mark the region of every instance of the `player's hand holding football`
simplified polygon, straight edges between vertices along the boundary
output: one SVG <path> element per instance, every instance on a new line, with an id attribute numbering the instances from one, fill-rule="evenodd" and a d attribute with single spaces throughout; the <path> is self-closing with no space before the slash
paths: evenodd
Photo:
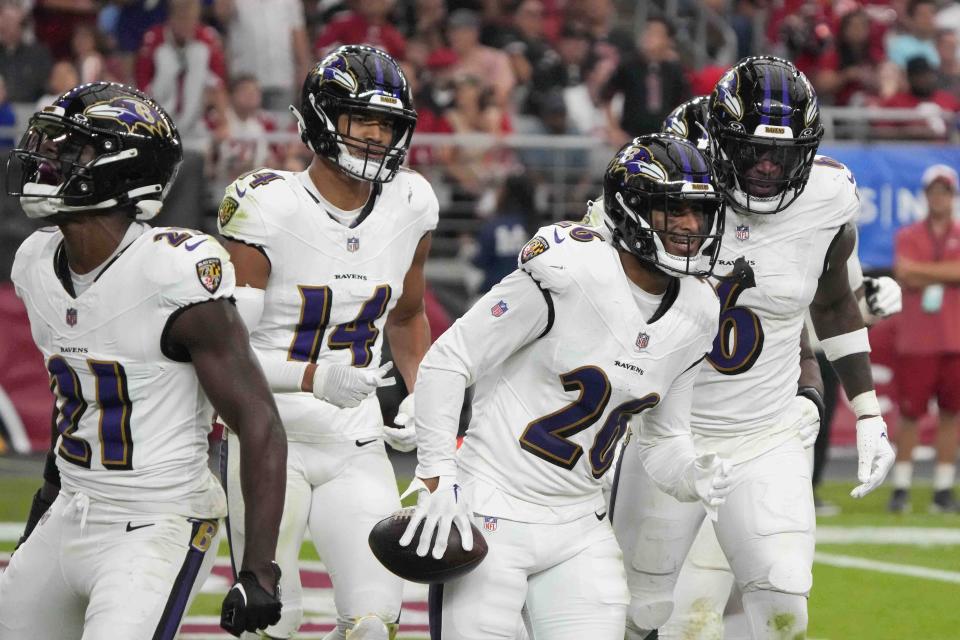
<path id="1" fill-rule="evenodd" d="M 446 551 L 451 525 L 456 526 L 459 531 L 464 551 L 470 551 L 473 547 L 473 534 L 470 521 L 471 512 L 464 499 L 462 489 L 453 476 L 440 476 L 432 493 L 420 478 L 415 478 L 401 498 L 418 491 L 418 502 L 413 516 L 399 542 L 401 546 L 408 546 L 412 541 L 420 523 L 424 521 L 424 526 L 419 538 L 419 543 L 416 552 L 418 556 L 426 557 L 435 529 L 437 534 L 432 553 L 433 558 L 440 560 Z"/>
<path id="2" fill-rule="evenodd" d="M 858 459 L 858 480 L 862 483 L 852 490 L 851 497 L 860 498 L 877 488 L 882 483 L 893 464 L 895 459 L 895 454 L 889 442 L 886 424 L 881 416 L 860 417 L 856 423 Z"/>
<path id="3" fill-rule="evenodd" d="M 396 380 L 392 377 L 385 377 L 392 367 L 392 362 L 387 362 L 377 368 L 360 368 L 347 365 L 318 365 L 314 374 L 312 387 L 314 396 L 341 408 L 351 408 L 356 407 L 380 387 L 394 385 Z"/>
<path id="4" fill-rule="evenodd" d="M 264 578 L 271 583 L 265 589 L 263 583 L 253 571 L 241 570 L 237 580 L 223 601 L 220 626 L 233 635 L 239 637 L 243 631 L 255 632 L 275 624 L 280 620 L 281 606 L 279 583 L 281 572 L 276 563 L 271 563 L 272 574 Z"/>
<path id="5" fill-rule="evenodd" d="M 383 429 L 384 439 L 392 448 L 400 452 L 409 452 L 417 447 L 417 439 L 414 418 L 415 407 L 414 402 L 414 396 L 411 392 L 400 404 L 394 421 L 395 427 L 384 425 Z"/>

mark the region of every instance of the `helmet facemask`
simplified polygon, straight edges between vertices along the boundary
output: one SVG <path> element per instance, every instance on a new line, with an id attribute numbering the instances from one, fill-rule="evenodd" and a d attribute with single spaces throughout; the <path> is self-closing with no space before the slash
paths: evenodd
<path id="1" fill-rule="evenodd" d="M 75 88 L 31 117 L 27 130 L 7 161 L 6 194 L 19 198 L 22 209 L 30 218 L 38 218 L 125 208 L 139 219 L 150 219 L 156 215 L 177 174 L 182 154 L 177 133 L 167 116 L 147 97 L 132 89 L 111 83 L 92 83 Z"/>
<path id="2" fill-rule="evenodd" d="M 722 197 L 710 185 L 701 183 L 683 183 L 681 190 L 656 192 L 627 188 L 616 192 L 612 199 L 614 204 L 625 216 L 625 223 L 618 228 L 607 219 L 607 223 L 621 247 L 642 261 L 672 275 L 704 277 L 711 274 L 718 255 L 719 244 L 723 234 L 724 222 Z M 694 229 L 689 228 L 691 220 L 696 220 Z"/>
<path id="3" fill-rule="evenodd" d="M 821 136 L 815 135 L 797 140 L 790 137 L 789 130 L 781 127 L 765 127 L 785 132 L 787 137 L 753 135 L 727 130 L 711 137 L 712 157 L 718 180 L 724 187 L 736 208 L 749 213 L 771 214 L 783 211 L 799 197 L 805 188 Z"/>
<path id="4" fill-rule="evenodd" d="M 290 108 L 297 120 L 301 138 L 314 153 L 329 160 L 345 173 L 358 179 L 378 183 L 390 182 L 405 160 L 417 119 L 406 78 L 397 63 L 384 52 L 367 46 L 347 45 L 332 52 L 312 70 L 305 80 L 302 93 L 301 109 Z M 370 136 L 356 129 L 360 124 L 365 131 L 367 126 L 381 121 L 390 132 L 390 136 Z"/>
<path id="5" fill-rule="evenodd" d="M 338 108 L 329 110 L 329 114 L 317 104 L 316 97 L 311 93 L 308 98 L 311 107 L 326 127 L 327 135 L 314 151 L 330 159 L 344 172 L 359 179 L 372 182 L 388 182 L 393 179 L 405 159 L 416 121 L 402 112 L 386 106 L 376 106 L 376 102 L 383 102 L 391 96 L 372 95 L 370 102 L 339 100 Z M 385 144 L 360 137 L 352 133 L 357 123 L 365 123 L 384 119 L 392 131 L 391 140 Z"/>

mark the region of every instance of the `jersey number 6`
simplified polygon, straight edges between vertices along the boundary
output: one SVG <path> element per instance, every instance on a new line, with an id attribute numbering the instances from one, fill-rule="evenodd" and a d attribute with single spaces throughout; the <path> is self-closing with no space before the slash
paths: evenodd
<path id="1" fill-rule="evenodd" d="M 611 385 L 603 370 L 595 366 L 585 366 L 560 375 L 560 379 L 566 392 L 580 391 L 577 400 L 548 415 L 530 422 L 519 439 L 521 448 L 534 455 L 565 469 L 573 469 L 583 454 L 583 448 L 567 439 L 596 423 L 605 410 L 610 398 Z M 595 437 L 589 453 L 592 475 L 598 479 L 609 469 L 615 456 L 616 444 L 625 435 L 630 417 L 658 404 L 660 399 L 658 394 L 652 393 L 642 398 L 627 401 L 614 408 Z"/>
<path id="2" fill-rule="evenodd" d="M 759 317 L 749 308 L 742 306 L 736 306 L 739 297 L 746 288 L 739 281 L 725 280 L 716 289 L 721 302 L 721 312 L 719 318 L 719 331 L 712 350 L 707 356 L 708 361 L 720 374 L 735 375 L 745 372 L 751 368 L 758 358 L 762 350 L 764 339 L 764 331 Z"/>

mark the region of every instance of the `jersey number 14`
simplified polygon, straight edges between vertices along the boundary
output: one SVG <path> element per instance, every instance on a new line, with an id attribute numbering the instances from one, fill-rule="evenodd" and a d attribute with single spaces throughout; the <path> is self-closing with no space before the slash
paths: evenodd
<path id="1" fill-rule="evenodd" d="M 371 349 L 379 335 L 379 330 L 374 324 L 386 311 L 392 293 L 390 285 L 378 285 L 371 297 L 362 304 L 359 313 L 353 321 L 335 326 L 329 337 L 328 343 L 329 349 L 350 349 L 352 356 L 352 365 L 356 367 L 367 367 L 372 359 Z M 300 319 L 296 327 L 288 354 L 288 360 L 316 363 L 329 322 L 333 301 L 333 291 L 328 286 L 299 286 L 301 301 Z"/>

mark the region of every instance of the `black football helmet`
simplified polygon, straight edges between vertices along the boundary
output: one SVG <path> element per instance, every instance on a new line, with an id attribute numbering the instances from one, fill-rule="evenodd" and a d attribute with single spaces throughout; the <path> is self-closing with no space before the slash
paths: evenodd
<path id="1" fill-rule="evenodd" d="M 817 97 L 807 78 L 790 62 L 770 55 L 742 59 L 720 79 L 710 97 L 708 131 L 710 137 L 711 153 L 718 186 L 733 206 L 744 212 L 769 214 L 782 211 L 798 198 L 805 187 L 823 131 Z M 758 166 L 761 162 L 772 169 L 765 171 Z"/>
<path id="2" fill-rule="evenodd" d="M 688 140 L 703 152 L 709 152 L 709 138 L 707 130 L 709 96 L 698 96 L 686 101 L 674 109 L 665 119 L 661 127 L 661 133 L 669 133 Z"/>
<path id="3" fill-rule="evenodd" d="M 603 198 L 605 224 L 612 234 L 614 243 L 643 261 L 673 275 L 705 276 L 711 274 L 718 252 L 724 228 L 724 203 L 721 194 L 714 188 L 710 165 L 701 152 L 688 140 L 667 134 L 651 134 L 635 138 L 620 149 L 610 163 L 604 175 Z M 704 221 L 701 229 L 695 233 L 669 231 L 667 218 L 690 206 L 703 213 Z M 669 237 L 673 244 L 698 245 L 689 256 L 668 252 L 663 241 Z M 657 226 L 653 211 L 665 212 L 663 226 Z"/>
<path id="4" fill-rule="evenodd" d="M 174 181 L 182 160 L 182 147 L 178 131 L 167 113 L 152 99 L 138 90 L 117 83 L 97 82 L 77 86 L 31 116 L 26 132 L 8 159 L 6 178 L 7 195 L 19 197 L 21 206 L 29 217 L 40 218 L 65 213 L 84 212 L 130 207 L 138 219 L 146 220 L 155 216 Z"/>
<path id="5" fill-rule="evenodd" d="M 385 52 L 368 46 L 345 45 L 331 52 L 310 71 L 303 84 L 300 110 L 290 107 L 298 122 L 301 139 L 315 153 L 336 163 L 342 171 L 354 177 L 372 182 L 383 183 L 392 180 L 405 158 L 417 120 L 417 114 L 413 106 L 411 91 L 403 72 L 394 59 Z M 387 117 L 391 123 L 393 135 L 388 146 L 350 135 L 351 121 L 357 117 Z M 338 128 L 340 115 L 348 116 L 344 131 Z"/>

